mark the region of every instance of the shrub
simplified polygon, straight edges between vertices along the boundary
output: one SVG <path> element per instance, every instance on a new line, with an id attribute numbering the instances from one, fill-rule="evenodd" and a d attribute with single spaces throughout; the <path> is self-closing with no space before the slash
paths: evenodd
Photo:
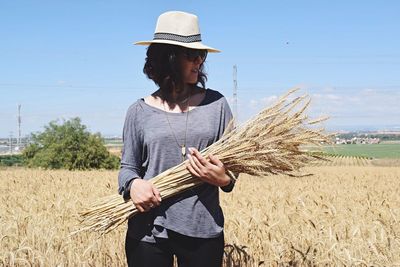
<path id="1" fill-rule="evenodd" d="M 0 166 L 21 166 L 24 164 L 23 160 L 23 156 L 21 155 L 4 155 L 0 156 Z"/>
<path id="2" fill-rule="evenodd" d="M 33 167 L 40 167 L 48 169 L 62 169 L 77 170 L 96 169 L 100 168 L 107 169 L 115 169 L 119 167 L 119 158 L 109 153 L 104 145 L 104 141 L 100 134 L 91 134 L 81 122 L 80 118 L 73 118 L 60 124 L 55 121 L 50 122 L 45 128 L 44 132 L 37 134 L 32 134 L 31 137 L 32 142 L 24 149 L 23 154 L 28 166 Z"/>

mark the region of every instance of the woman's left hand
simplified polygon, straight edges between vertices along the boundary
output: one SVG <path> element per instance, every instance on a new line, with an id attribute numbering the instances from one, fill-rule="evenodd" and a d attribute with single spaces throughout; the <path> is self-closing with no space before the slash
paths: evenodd
<path id="1" fill-rule="evenodd" d="M 189 148 L 190 153 L 188 156 L 189 161 L 186 166 L 190 173 L 195 176 L 199 177 L 203 181 L 209 183 L 216 186 L 227 186 L 230 182 L 230 177 L 226 174 L 226 170 L 223 163 L 218 159 L 218 157 L 210 154 L 209 157 L 210 161 L 206 160 L 197 149 L 193 148 Z"/>

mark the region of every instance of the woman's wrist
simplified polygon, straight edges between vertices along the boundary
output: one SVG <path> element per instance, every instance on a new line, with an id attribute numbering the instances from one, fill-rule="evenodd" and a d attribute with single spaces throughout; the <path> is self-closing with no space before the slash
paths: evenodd
<path id="1" fill-rule="evenodd" d="M 233 172 L 227 169 L 226 172 L 226 173 L 230 179 L 231 181 L 231 182 L 235 183 L 237 179 L 237 178 Z"/>
<path id="2" fill-rule="evenodd" d="M 132 178 L 127 184 L 127 185 L 124 190 L 123 194 L 123 198 L 126 200 L 131 198 L 130 193 L 132 185 L 135 179 L 136 181 L 137 177 L 134 178 Z"/>
<path id="3" fill-rule="evenodd" d="M 222 187 L 226 187 L 227 186 L 235 183 L 236 182 L 236 178 L 234 174 L 232 174 L 234 173 L 228 170 L 226 170 L 225 175 L 225 176 L 227 179 L 227 180 L 226 184 L 222 185 Z"/>

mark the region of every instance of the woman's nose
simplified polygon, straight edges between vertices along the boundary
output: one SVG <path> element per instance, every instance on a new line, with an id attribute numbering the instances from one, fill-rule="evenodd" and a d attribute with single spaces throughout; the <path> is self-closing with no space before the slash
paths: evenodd
<path id="1" fill-rule="evenodd" d="M 194 61 L 195 64 L 199 64 L 203 63 L 203 58 L 201 56 L 197 56 Z"/>

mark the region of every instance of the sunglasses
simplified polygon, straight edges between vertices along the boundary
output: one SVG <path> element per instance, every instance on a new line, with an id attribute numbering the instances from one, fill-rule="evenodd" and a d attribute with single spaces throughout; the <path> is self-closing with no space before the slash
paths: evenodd
<path id="1" fill-rule="evenodd" d="M 185 48 L 183 51 L 183 55 L 184 55 L 186 59 L 193 62 L 194 61 L 199 57 L 204 61 L 206 59 L 208 52 L 207 50 L 203 50 L 195 49 Z"/>

